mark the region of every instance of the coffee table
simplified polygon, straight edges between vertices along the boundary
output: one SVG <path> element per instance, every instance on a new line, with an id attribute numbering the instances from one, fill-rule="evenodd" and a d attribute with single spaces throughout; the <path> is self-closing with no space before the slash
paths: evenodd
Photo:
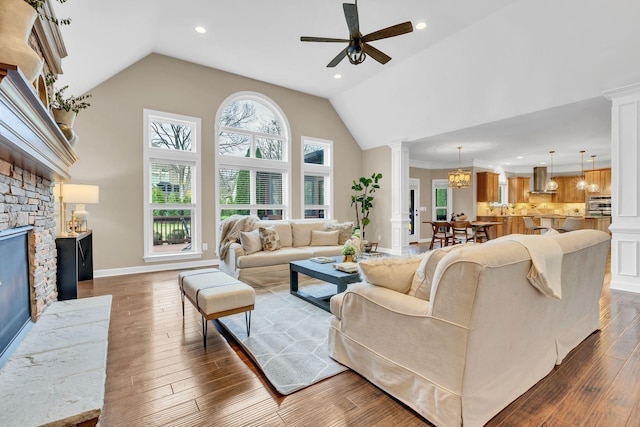
<path id="1" fill-rule="evenodd" d="M 309 294 L 298 289 L 298 274 L 301 273 L 313 278 L 315 278 L 333 284 L 337 286 L 337 293 L 345 292 L 348 284 L 361 281 L 359 273 L 347 273 L 337 270 L 333 267 L 334 263 L 327 263 L 323 264 L 308 260 L 290 261 L 290 293 L 326 311 L 330 312 L 330 308 L 329 299 L 336 294 L 331 294 L 318 297 Z M 342 262 L 342 256 L 331 257 L 338 262 Z"/>

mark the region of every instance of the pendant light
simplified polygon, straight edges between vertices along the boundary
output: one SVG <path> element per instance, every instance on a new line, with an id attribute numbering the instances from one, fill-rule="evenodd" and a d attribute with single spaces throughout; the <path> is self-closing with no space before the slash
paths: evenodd
<path id="1" fill-rule="evenodd" d="M 549 181 L 547 182 L 546 189 L 548 191 L 553 191 L 557 190 L 558 186 L 558 184 L 553 178 L 553 154 L 556 152 L 552 150 L 553 151 L 549 151 L 550 155 L 550 170 L 551 168 Z"/>
<path id="2" fill-rule="evenodd" d="M 461 167 L 460 153 L 462 147 L 457 147 L 458 151 L 459 162 L 459 166 L 457 170 L 453 170 L 448 172 L 448 186 L 454 188 L 471 188 L 471 170 L 463 170 Z"/>
<path id="3" fill-rule="evenodd" d="M 581 179 L 577 182 L 576 187 L 579 190 L 583 191 L 587 189 L 588 185 L 588 184 L 584 177 L 583 159 L 585 151 L 581 149 L 580 154 L 581 152 Z"/>
<path id="4" fill-rule="evenodd" d="M 600 186 L 595 182 L 591 182 L 593 183 L 589 184 L 587 190 L 591 193 L 598 193 L 600 190 Z M 592 161 L 592 179 L 595 178 L 595 159 L 596 155 L 591 155 Z"/>

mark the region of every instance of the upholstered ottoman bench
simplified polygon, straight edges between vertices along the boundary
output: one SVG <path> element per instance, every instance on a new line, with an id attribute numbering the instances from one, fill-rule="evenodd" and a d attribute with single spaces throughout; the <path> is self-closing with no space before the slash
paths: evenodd
<path id="1" fill-rule="evenodd" d="M 206 349 L 207 333 L 207 325 L 210 320 L 234 314 L 244 312 L 248 336 L 250 332 L 251 312 L 254 308 L 255 300 L 255 292 L 252 287 L 226 274 L 215 268 L 207 268 L 209 269 L 192 270 L 181 272 L 178 276 L 178 283 L 181 291 L 182 311 L 184 317 L 184 301 L 186 297 L 202 315 L 203 321 L 202 327 L 204 348 Z"/>

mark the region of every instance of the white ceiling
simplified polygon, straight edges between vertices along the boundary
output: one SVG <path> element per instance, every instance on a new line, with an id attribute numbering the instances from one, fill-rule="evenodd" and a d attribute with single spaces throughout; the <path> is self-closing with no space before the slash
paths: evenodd
<path id="1" fill-rule="evenodd" d="M 368 148 L 393 142 L 399 133 L 389 133 L 376 140 L 369 133 L 378 113 L 394 111 L 403 116 L 403 108 L 415 109 L 416 105 L 391 105 L 388 94 L 378 102 L 375 87 L 387 88 L 382 82 L 398 83 L 398 76 L 428 52 L 441 50 L 460 33 L 469 34 L 483 22 L 487 25 L 517 4 L 531 4 L 530 0 L 362 0 L 358 3 L 361 30 L 364 34 L 405 21 L 428 22 L 428 29 L 371 43 L 394 59 L 384 66 L 369 58 L 361 65 L 353 66 L 345 59 L 334 70 L 325 66 L 343 47 L 335 43 L 301 43 L 300 36 L 347 38 L 348 33 L 342 9 L 342 1 L 282 0 L 271 2 L 260 0 L 229 1 L 215 0 L 70 0 L 63 4 L 53 2 L 58 18 L 72 17 L 72 24 L 61 29 L 69 55 L 63 62 L 64 75 L 60 76 L 60 84 L 70 84 L 70 92 L 77 94 L 87 91 L 149 54 L 155 52 L 326 98 L 332 102 L 361 147 Z M 578 164 L 580 148 L 598 155 L 595 166 L 603 168 L 610 158 L 610 106 L 602 97 L 585 100 L 576 95 L 576 102 L 538 113 L 532 105 L 516 117 L 506 118 L 475 126 L 460 126 L 439 134 L 409 122 L 401 139 L 412 143 L 411 160 L 434 168 L 457 163 L 456 146 L 463 146 L 463 163 L 492 164 L 514 168 L 535 166 L 548 159 L 548 150 L 556 149 L 558 170 Z M 401 83 L 410 86 L 412 79 L 423 80 L 426 69 L 413 69 Z M 366 98 L 354 96 L 360 104 L 366 102 L 366 108 L 350 103 L 349 96 L 367 92 Z M 204 36 L 195 32 L 194 27 L 199 25 L 208 29 Z M 557 9 L 551 0 L 539 0 L 550 8 Z M 343 79 L 333 79 L 335 73 L 342 73 Z M 619 0 L 629 4 L 636 0 Z M 600 0 L 583 0 L 590 3 Z"/>

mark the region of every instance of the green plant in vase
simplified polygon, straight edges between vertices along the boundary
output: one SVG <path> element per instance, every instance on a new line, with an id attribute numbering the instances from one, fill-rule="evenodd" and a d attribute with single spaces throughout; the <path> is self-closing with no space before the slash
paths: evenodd
<path id="1" fill-rule="evenodd" d="M 371 222 L 369 218 L 370 211 L 373 206 L 374 197 L 370 195 L 380 188 L 379 181 L 382 177 L 382 173 L 373 173 L 370 178 L 364 177 L 360 177 L 358 181 L 354 180 L 351 188 L 356 194 L 351 196 L 351 206 L 355 206 L 356 214 L 356 218 L 355 229 L 359 230 L 361 239 L 365 240 L 365 228 Z"/>
<path id="2" fill-rule="evenodd" d="M 345 245 L 342 250 L 343 257 L 343 261 L 346 262 L 353 262 L 353 257 L 356 253 L 356 248 L 351 245 L 345 244 Z"/>

